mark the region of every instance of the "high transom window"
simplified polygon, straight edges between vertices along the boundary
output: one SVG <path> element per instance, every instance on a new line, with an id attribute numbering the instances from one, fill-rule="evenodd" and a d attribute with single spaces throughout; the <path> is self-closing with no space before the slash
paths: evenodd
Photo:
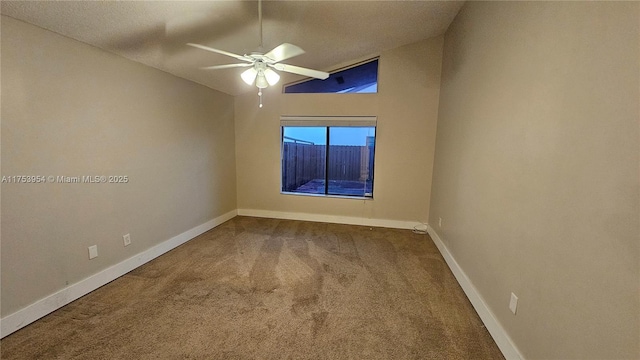
<path id="1" fill-rule="evenodd" d="M 287 193 L 330 195 L 360 197 L 373 198 L 373 184 L 376 126 L 376 117 L 283 117 L 281 118 L 282 134 L 282 192 Z"/>
<path id="2" fill-rule="evenodd" d="M 308 80 L 293 84 L 284 86 L 284 93 L 377 93 L 378 63 L 378 58 L 364 63 L 333 73 L 326 80 L 314 79 Z"/>

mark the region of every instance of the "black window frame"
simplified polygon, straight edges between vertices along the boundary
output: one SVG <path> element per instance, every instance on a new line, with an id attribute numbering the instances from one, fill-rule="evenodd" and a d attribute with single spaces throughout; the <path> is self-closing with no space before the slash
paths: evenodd
<path id="1" fill-rule="evenodd" d="M 340 197 L 359 199 L 373 199 L 375 179 L 374 173 L 375 167 L 375 163 L 376 139 L 378 135 L 377 124 L 374 123 L 360 126 L 356 125 L 342 126 L 340 124 L 322 125 L 281 125 L 280 133 L 281 155 L 280 184 L 280 193 L 287 194 L 313 196 Z M 316 192 L 302 192 L 287 190 L 285 182 L 285 127 L 310 127 L 325 128 L 326 144 L 324 151 L 324 190 L 322 193 Z M 331 128 L 349 128 L 347 127 L 370 128 L 374 128 L 373 144 L 364 143 L 366 147 L 370 147 L 370 154 L 368 158 L 369 163 L 367 169 L 370 175 L 365 181 L 364 194 L 354 194 L 338 193 L 330 191 L 330 185 L 332 180 L 330 178 L 331 174 L 330 170 L 331 166 Z M 367 182 L 370 182 L 370 192 L 368 192 Z"/>

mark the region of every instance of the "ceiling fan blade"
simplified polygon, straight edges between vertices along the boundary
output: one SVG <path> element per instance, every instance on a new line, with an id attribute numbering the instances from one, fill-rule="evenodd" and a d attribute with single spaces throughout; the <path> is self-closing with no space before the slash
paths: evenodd
<path id="1" fill-rule="evenodd" d="M 274 65 L 268 64 L 278 70 L 287 72 L 306 76 L 321 79 L 323 80 L 329 77 L 330 74 L 326 72 L 305 68 L 292 65 L 284 64 L 272 64 Z"/>
<path id="2" fill-rule="evenodd" d="M 283 43 L 270 51 L 264 55 L 275 62 L 279 62 L 293 57 L 301 55 L 306 52 L 298 46 L 287 43 Z"/>
<path id="3" fill-rule="evenodd" d="M 249 59 L 241 55 L 236 54 L 222 50 L 216 49 L 202 45 L 191 43 L 187 43 L 186 45 L 190 46 L 204 50 L 220 54 L 235 58 L 239 60 L 250 62 L 254 61 Z"/>
<path id="4" fill-rule="evenodd" d="M 199 69 L 206 70 L 224 69 L 231 68 L 244 67 L 248 67 L 253 66 L 253 64 L 247 63 L 237 63 L 235 64 L 216 65 L 212 66 L 202 67 Z"/>

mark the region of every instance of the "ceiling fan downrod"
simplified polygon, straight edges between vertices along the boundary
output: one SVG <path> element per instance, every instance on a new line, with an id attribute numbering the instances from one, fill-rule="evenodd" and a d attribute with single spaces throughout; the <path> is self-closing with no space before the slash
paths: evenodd
<path id="1" fill-rule="evenodd" d="M 258 0 L 258 7 L 259 27 L 259 49 L 262 53 L 263 49 L 263 34 L 262 15 L 262 0 Z"/>

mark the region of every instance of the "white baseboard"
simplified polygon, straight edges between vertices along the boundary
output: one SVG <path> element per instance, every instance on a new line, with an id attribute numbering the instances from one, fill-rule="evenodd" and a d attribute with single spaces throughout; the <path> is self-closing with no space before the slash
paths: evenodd
<path id="1" fill-rule="evenodd" d="M 238 209 L 238 215 L 256 217 L 308 221 L 355 225 L 405 229 L 412 229 L 421 223 L 408 221 L 381 219 L 377 219 L 354 217 L 330 215 L 305 213 L 272 211 L 266 210 L 244 209 Z"/>
<path id="2" fill-rule="evenodd" d="M 35 321 L 94 290 L 112 281 L 138 267 L 183 244 L 197 236 L 211 229 L 236 216 L 238 211 L 234 210 L 184 232 L 134 256 L 99 272 L 46 297 L 18 311 L 0 319 L 0 339 Z"/>
<path id="3" fill-rule="evenodd" d="M 502 326 L 488 307 L 481 296 L 457 262 L 447 247 L 442 240 L 431 226 L 427 225 L 427 230 L 452 272 L 489 332 L 499 348 L 507 360 L 520 360 L 524 358 L 515 345 Z"/>

